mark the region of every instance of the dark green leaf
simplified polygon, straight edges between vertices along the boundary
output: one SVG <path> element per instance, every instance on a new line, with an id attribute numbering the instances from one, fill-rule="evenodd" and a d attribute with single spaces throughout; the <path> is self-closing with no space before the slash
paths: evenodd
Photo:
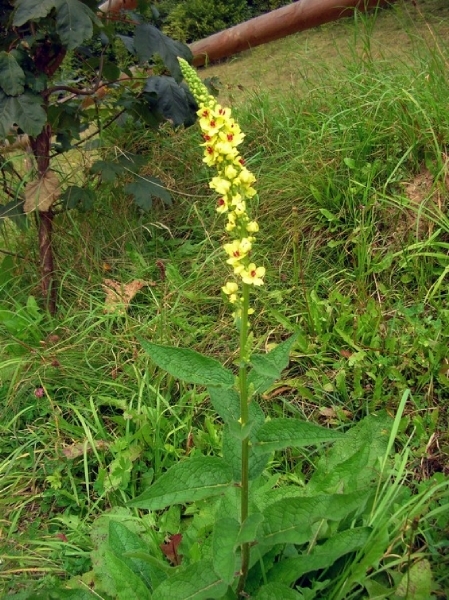
<path id="1" fill-rule="evenodd" d="M 46 17 L 49 12 L 56 6 L 56 0 L 16 0 L 15 5 L 15 10 L 13 24 L 15 27 L 19 27 L 26 23 L 27 21 L 34 20 Z"/>
<path id="2" fill-rule="evenodd" d="M 93 21 L 99 25 L 101 24 L 95 15 L 84 3 L 79 0 L 56 0 L 56 30 L 64 46 L 69 50 L 75 49 L 79 46 L 86 40 L 91 38 L 93 34 Z"/>
<path id="3" fill-rule="evenodd" d="M 23 200 L 14 200 L 5 205 L 0 205 L 0 227 L 6 218 L 10 218 L 19 228 L 24 229 L 26 225 L 27 218 L 23 211 Z"/>
<path id="4" fill-rule="evenodd" d="M 171 74 L 178 82 L 182 80 L 182 75 L 179 67 L 178 56 L 188 61 L 192 60 L 192 54 L 189 48 L 181 42 L 171 39 L 151 24 L 147 24 L 138 25 L 135 30 L 134 43 L 134 47 L 141 62 L 149 61 L 155 54 L 158 54 Z"/>
<path id="5" fill-rule="evenodd" d="M 146 212 L 152 208 L 152 200 L 153 196 L 160 198 L 164 203 L 170 206 L 172 205 L 172 200 L 170 194 L 163 186 L 161 181 L 156 178 L 140 178 L 133 182 L 125 185 L 124 190 L 127 194 L 133 195 L 135 203 Z"/>
<path id="6" fill-rule="evenodd" d="M 46 121 L 46 114 L 42 107 L 42 97 L 39 95 L 34 95 L 28 92 L 17 96 L 7 96 L 0 90 L 0 138 L 4 138 L 9 134 L 11 129 L 14 124 L 18 125 L 24 132 L 34 137 L 40 133 Z"/>
<path id="7" fill-rule="evenodd" d="M 91 166 L 90 171 L 95 174 L 100 173 L 103 181 L 110 183 L 114 181 L 116 177 L 124 172 L 124 167 L 116 162 L 108 161 L 98 160 Z"/>
<path id="8" fill-rule="evenodd" d="M 119 79 L 121 72 L 121 71 L 117 64 L 110 62 L 105 62 L 103 66 L 102 73 L 103 78 L 106 79 L 110 81 L 114 81 Z"/>
<path id="9" fill-rule="evenodd" d="M 332 566 L 334 562 L 344 555 L 362 548 L 367 542 L 371 533 L 371 529 L 367 527 L 361 527 L 348 530 L 335 534 L 322 544 L 315 547 L 312 553 L 292 558 L 288 558 L 275 564 L 268 574 L 268 581 L 282 582 L 288 585 L 295 583 L 298 579 L 308 572 L 326 568 Z"/>
<path id="10" fill-rule="evenodd" d="M 152 110 L 161 114 L 166 119 L 172 122 L 175 127 L 182 125 L 188 126 L 193 124 L 196 119 L 196 111 L 197 107 L 188 89 L 184 86 L 180 85 L 171 77 L 152 76 L 147 80 L 143 90 L 150 106 Z"/>
<path id="11" fill-rule="evenodd" d="M 283 370 L 288 366 L 290 351 L 298 336 L 296 334 L 279 344 L 271 351 L 264 355 L 252 355 L 250 361 L 253 366 L 253 370 L 249 373 L 248 380 L 248 384 L 254 386 L 254 393 L 262 393 L 268 389 L 280 376 Z"/>
<path id="12" fill-rule="evenodd" d="M 340 439 L 344 437 L 343 433 L 307 422 L 292 418 L 288 419 L 281 418 L 277 418 L 265 423 L 259 430 L 257 434 L 257 441 L 253 446 L 255 453 L 264 453 L 284 449 L 290 447 L 303 447 Z"/>
<path id="13" fill-rule="evenodd" d="M 77 208 L 83 211 L 91 210 L 93 207 L 95 199 L 95 194 L 90 188 L 83 188 L 75 185 L 67 188 L 62 195 L 61 199 L 67 210 Z"/>
<path id="14" fill-rule="evenodd" d="M 154 344 L 144 340 L 139 340 L 143 348 L 149 355 L 154 363 L 174 377 L 188 383 L 203 385 L 210 385 L 230 387 L 234 386 L 234 377 L 233 373 L 225 368 L 216 360 L 189 349 L 163 346 Z"/>
<path id="15" fill-rule="evenodd" d="M 12 54 L 7 52 L 0 52 L 0 86 L 7 95 L 15 96 L 23 93 L 25 82 L 25 73 Z"/>
<path id="16" fill-rule="evenodd" d="M 134 40 L 132 37 L 123 35 L 118 35 L 117 37 L 121 40 L 125 47 L 132 55 L 136 55 L 136 51 L 134 45 Z"/>
<path id="17" fill-rule="evenodd" d="M 201 456 L 185 460 L 176 464 L 165 473 L 148 489 L 129 503 L 129 505 L 150 510 L 158 510 L 170 505 L 194 501 L 220 494 L 232 483 L 232 471 L 222 458 L 207 456 Z"/>
<path id="18" fill-rule="evenodd" d="M 176 574 L 164 581 L 154 592 L 152 596 L 152 600 L 209 600 L 213 598 L 222 598 L 228 587 L 226 583 L 215 574 L 211 561 L 199 561 L 188 566 L 178 568 Z"/>

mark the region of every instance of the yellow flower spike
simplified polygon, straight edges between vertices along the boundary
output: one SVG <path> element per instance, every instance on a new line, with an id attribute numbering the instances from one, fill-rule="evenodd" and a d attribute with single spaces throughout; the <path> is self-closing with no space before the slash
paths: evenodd
<path id="1" fill-rule="evenodd" d="M 235 294 L 236 291 L 237 293 L 238 288 L 238 284 L 235 282 L 228 281 L 222 288 L 222 290 L 226 295 L 230 295 Z"/>
<path id="2" fill-rule="evenodd" d="M 213 177 L 209 184 L 210 188 L 215 190 L 218 194 L 225 195 L 230 191 L 231 187 L 231 182 L 223 178 L 219 177 Z"/>

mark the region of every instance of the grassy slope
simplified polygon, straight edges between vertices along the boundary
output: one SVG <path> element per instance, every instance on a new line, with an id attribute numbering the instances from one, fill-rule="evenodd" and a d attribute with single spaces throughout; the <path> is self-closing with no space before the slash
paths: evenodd
<path id="1" fill-rule="evenodd" d="M 203 73 L 221 78 L 223 101 L 231 101 L 247 135 L 245 154 L 258 179 L 259 201 L 255 208 L 262 230 L 257 251 L 268 267 L 267 286 L 256 299 L 255 341 L 264 348 L 282 338 L 287 330 L 300 329 L 302 336 L 284 381 L 266 394 L 265 407 L 274 414 L 298 414 L 320 422 L 345 423 L 384 406 L 393 412 L 405 387 L 413 390 L 402 431 L 416 430 L 410 469 L 423 479 L 447 470 L 447 430 L 449 309 L 447 305 L 447 147 L 449 136 L 447 85 L 449 11 L 445 2 L 419 2 L 419 12 L 407 4 L 371 19 L 333 24 L 255 49 Z M 166 129 L 158 139 L 131 131 L 112 140 L 114 144 L 153 154 L 148 174 L 160 176 L 173 191 L 177 206 L 171 212 L 158 207 L 152 215 L 137 218 L 133 207 L 110 190 L 103 195 L 96 220 L 81 221 L 72 215 L 59 219 L 55 231 L 61 286 L 60 320 L 50 322 L 26 297 L 37 292 L 34 240 L 29 233 L 7 233 L 9 247 L 15 246 L 25 258 L 14 263 L 14 278 L 3 287 L 3 303 L 16 317 L 2 329 L 2 460 L 0 467 L 5 484 L 0 494 L 6 561 L 2 576 L 6 589 L 18 590 L 27 576 L 80 572 L 88 565 L 89 525 L 100 509 L 119 505 L 138 490 L 150 462 L 157 474 L 192 447 L 207 451 L 219 447 L 219 433 L 206 399 L 152 372 L 136 341 L 135 334 L 198 348 L 230 361 L 234 339 L 228 311 L 219 293 L 227 272 L 220 253 L 221 226 L 207 187 L 208 171 L 203 167 L 195 129 L 175 134 Z M 125 283 L 138 277 L 153 284 L 139 294 L 124 318 L 104 314 L 101 281 L 106 276 Z M 112 492 L 103 481 L 113 476 L 114 460 L 124 456 L 134 468 L 117 472 Z M 145 440 L 145 451 L 135 458 L 130 452 L 134 440 Z M 299 465 L 288 464 L 289 477 L 301 476 Z M 443 567 L 438 574 L 444 589 Z M 34 395 L 43 388 L 43 399 Z"/>

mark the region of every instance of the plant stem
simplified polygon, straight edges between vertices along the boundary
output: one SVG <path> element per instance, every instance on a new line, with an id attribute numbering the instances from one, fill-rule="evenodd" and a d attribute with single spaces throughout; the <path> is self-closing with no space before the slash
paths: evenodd
<path id="1" fill-rule="evenodd" d="M 239 387 L 240 401 L 240 420 L 242 429 L 247 425 L 249 418 L 249 400 L 248 395 L 247 372 L 248 367 L 247 344 L 249 327 L 248 323 L 249 293 L 250 286 L 247 284 L 243 284 L 243 296 L 240 333 Z M 242 441 L 241 462 L 241 524 L 243 525 L 248 516 L 249 508 L 249 439 L 246 435 Z M 237 589 L 238 596 L 243 591 L 249 567 L 249 543 L 243 543 L 241 547 L 241 573 Z"/>

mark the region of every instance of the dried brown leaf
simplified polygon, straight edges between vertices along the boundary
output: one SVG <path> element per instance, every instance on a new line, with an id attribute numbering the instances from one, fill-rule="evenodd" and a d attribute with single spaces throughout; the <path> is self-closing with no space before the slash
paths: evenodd
<path id="1" fill-rule="evenodd" d="M 24 212 L 27 213 L 37 210 L 44 212 L 48 211 L 60 195 L 60 189 L 59 180 L 56 174 L 51 170 L 47 170 L 42 177 L 27 184 L 25 188 L 25 195 Z"/>
<path id="2" fill-rule="evenodd" d="M 110 279 L 103 279 L 103 288 L 106 294 L 104 311 L 110 313 L 123 314 L 138 291 L 148 284 L 145 282 L 138 280 L 134 280 L 127 284 L 123 284 L 117 281 Z"/>

